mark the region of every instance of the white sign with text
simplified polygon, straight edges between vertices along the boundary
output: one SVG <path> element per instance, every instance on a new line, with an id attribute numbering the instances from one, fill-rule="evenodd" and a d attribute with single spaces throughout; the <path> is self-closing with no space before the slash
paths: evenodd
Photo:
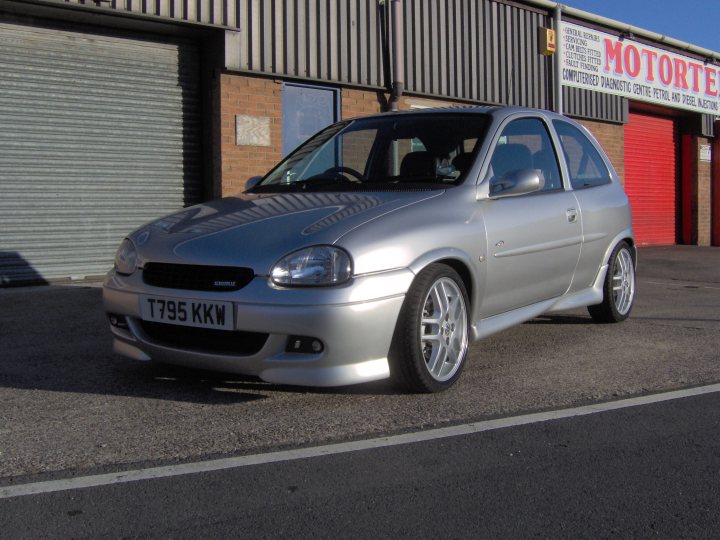
<path id="1" fill-rule="evenodd" d="M 720 115 L 720 68 L 692 58 L 672 53 L 668 51 L 569 23 L 562 23 L 559 39 L 560 45 L 561 78 L 564 85 L 618 95 L 637 100 L 714 115 Z"/>

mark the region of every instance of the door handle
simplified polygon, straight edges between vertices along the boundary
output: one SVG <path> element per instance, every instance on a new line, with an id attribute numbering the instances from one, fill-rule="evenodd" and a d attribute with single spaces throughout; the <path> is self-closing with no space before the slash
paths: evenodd
<path id="1" fill-rule="evenodd" d="M 569 208 L 566 212 L 567 219 L 569 223 L 573 223 L 577 222 L 578 214 L 577 210 L 573 208 Z"/>

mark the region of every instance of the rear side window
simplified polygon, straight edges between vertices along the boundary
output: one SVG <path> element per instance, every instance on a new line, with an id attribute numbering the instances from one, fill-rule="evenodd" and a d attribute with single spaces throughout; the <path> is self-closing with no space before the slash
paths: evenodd
<path id="1" fill-rule="evenodd" d="M 584 133 L 572 125 L 566 122 L 555 120 L 553 123 L 558 134 L 569 171 L 572 187 L 577 190 L 608 184 L 611 182 L 610 173 L 604 161 L 594 146 Z"/>

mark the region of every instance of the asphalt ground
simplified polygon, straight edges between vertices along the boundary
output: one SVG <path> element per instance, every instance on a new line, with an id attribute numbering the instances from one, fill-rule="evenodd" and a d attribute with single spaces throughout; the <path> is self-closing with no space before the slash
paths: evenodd
<path id="1" fill-rule="evenodd" d="M 168 477 L 0 499 L 1 536 L 14 539 L 33 538 L 507 538 L 716 538 L 720 529 L 718 468 L 720 461 L 719 418 L 720 394 L 715 387 L 712 393 L 625 408 L 405 444 Z"/>
<path id="2" fill-rule="evenodd" d="M 437 395 L 400 395 L 386 382 L 336 389 L 286 388 L 242 377 L 133 362 L 114 355 L 101 304 L 101 290 L 95 286 L 54 286 L 0 290 L 0 485 L 152 464 L 163 464 L 366 438 L 575 405 L 698 385 L 720 382 L 720 248 L 677 247 L 640 250 L 637 301 L 630 319 L 619 325 L 593 325 L 585 309 L 542 317 L 473 344 L 464 374 L 453 390 Z"/>

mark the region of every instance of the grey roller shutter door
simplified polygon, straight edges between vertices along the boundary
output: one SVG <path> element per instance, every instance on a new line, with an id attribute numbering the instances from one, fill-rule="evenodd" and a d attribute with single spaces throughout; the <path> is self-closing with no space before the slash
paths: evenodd
<path id="1" fill-rule="evenodd" d="M 200 199 L 201 177 L 198 53 L 194 45 L 186 42 L 98 35 L 0 23 L 0 286 L 35 279 L 72 278 L 105 274 L 111 266 L 115 250 L 124 236 L 143 223 Z"/>

